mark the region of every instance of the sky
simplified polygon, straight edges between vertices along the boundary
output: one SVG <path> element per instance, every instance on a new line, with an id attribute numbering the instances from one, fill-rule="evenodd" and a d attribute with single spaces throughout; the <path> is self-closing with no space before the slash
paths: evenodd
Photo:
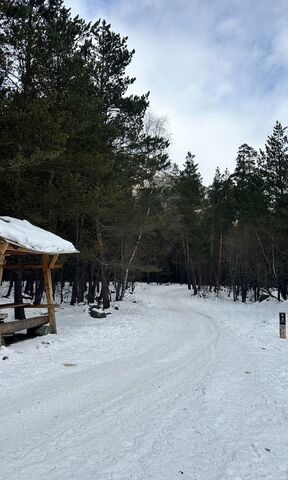
<path id="1" fill-rule="evenodd" d="M 257 149 L 263 146 L 277 119 L 286 127 L 288 120 L 288 0 L 65 0 L 65 4 L 71 8 L 73 14 L 78 14 L 87 20 L 105 18 L 116 32 L 128 37 L 129 48 L 136 50 L 128 73 L 137 79 L 133 86 L 133 93 L 141 94 L 150 90 L 150 109 L 156 115 L 166 117 L 168 130 L 171 135 L 170 153 L 172 162 L 183 165 L 188 150 L 195 154 L 205 184 L 211 183 L 216 168 L 233 170 L 238 148 L 242 143 L 247 143 Z"/>

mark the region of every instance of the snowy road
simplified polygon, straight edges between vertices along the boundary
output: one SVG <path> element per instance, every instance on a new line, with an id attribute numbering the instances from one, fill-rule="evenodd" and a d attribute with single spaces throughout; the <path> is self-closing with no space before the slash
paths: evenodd
<path id="1" fill-rule="evenodd" d="M 184 287 L 140 287 L 134 304 L 131 297 L 105 320 L 93 320 L 83 311 L 85 307 L 65 307 L 58 315 L 60 321 L 59 336 L 40 338 L 1 350 L 0 361 L 1 388 L 0 399 L 1 430 L 0 480 L 149 480 L 174 480 L 178 478 L 200 480 L 227 480 L 288 479 L 288 402 L 287 343 L 269 336 L 273 328 L 272 320 L 277 306 L 236 305 L 191 298 Z"/>

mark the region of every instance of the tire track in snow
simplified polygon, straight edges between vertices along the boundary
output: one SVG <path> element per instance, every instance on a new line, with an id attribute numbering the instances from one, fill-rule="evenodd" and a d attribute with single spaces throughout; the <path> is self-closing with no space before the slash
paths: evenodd
<path id="1" fill-rule="evenodd" d="M 154 322 L 154 334 L 159 337 L 151 339 L 151 344 L 139 345 L 139 352 L 133 361 L 119 358 L 119 362 L 103 365 L 103 371 L 88 369 L 72 376 L 79 385 L 79 389 L 74 385 L 70 392 L 68 382 L 66 395 L 58 396 L 59 382 L 52 378 L 46 386 L 50 396 L 49 401 L 45 397 L 45 389 L 41 399 L 42 407 L 32 418 L 28 410 L 22 412 L 23 428 L 30 422 L 28 434 L 24 432 L 23 441 L 15 454 L 10 455 L 10 465 L 6 469 L 5 480 L 9 480 L 16 468 L 22 479 L 46 479 L 48 470 L 52 479 L 58 479 L 60 475 L 63 480 L 72 478 L 89 480 L 146 479 L 151 478 L 149 472 L 151 459 L 155 459 L 155 453 L 165 463 L 167 459 L 165 450 L 173 451 L 173 444 L 178 443 L 179 427 L 184 428 L 185 423 L 195 423 L 195 431 L 191 430 L 191 435 L 197 438 L 199 427 L 204 428 L 205 421 L 199 421 L 199 416 L 204 415 L 205 379 L 212 374 L 215 363 L 214 354 L 220 332 L 212 318 L 193 309 L 180 299 L 184 289 L 168 289 L 159 287 L 155 292 L 153 301 L 156 306 L 147 309 Z M 57 402 L 62 401 L 68 411 L 57 419 L 52 420 L 57 411 Z M 99 386 L 104 386 L 106 381 L 108 393 L 101 397 Z M 46 419 L 42 416 L 46 408 L 50 416 Z M 171 479 L 175 479 L 177 469 L 171 472 Z M 78 466 L 79 452 L 83 462 Z M 69 461 L 73 470 L 73 478 L 69 465 Z M 109 379 L 114 382 L 111 389 Z M 35 467 L 39 472 L 35 478 Z"/>

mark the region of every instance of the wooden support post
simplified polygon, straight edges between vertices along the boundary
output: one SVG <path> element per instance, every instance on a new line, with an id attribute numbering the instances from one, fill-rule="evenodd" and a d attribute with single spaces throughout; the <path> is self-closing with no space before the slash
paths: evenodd
<path id="1" fill-rule="evenodd" d="M 282 312 L 280 313 L 279 314 L 279 328 L 280 338 L 285 339 L 287 338 L 286 333 L 286 313 Z"/>
<path id="2" fill-rule="evenodd" d="M 53 256 L 49 265 L 50 270 L 51 269 L 56 267 L 55 266 L 59 256 L 58 254 L 57 254 Z"/>
<path id="3" fill-rule="evenodd" d="M 5 312 L 3 315 L 3 313 L 1 314 L 0 312 L 0 326 L 1 328 L 1 324 L 5 322 L 4 321 L 8 316 Z M 0 349 L 2 345 L 5 345 L 5 343 L 1 336 L 1 329 L 0 332 Z"/>
<path id="4" fill-rule="evenodd" d="M 57 333 L 56 319 L 55 314 L 55 310 L 54 306 L 52 306 L 54 302 L 53 297 L 53 290 L 51 272 L 50 268 L 49 255 L 47 254 L 43 254 L 43 269 L 44 279 L 45 291 L 48 305 L 50 305 L 48 308 L 48 312 L 49 322 L 52 335 Z"/>
<path id="5" fill-rule="evenodd" d="M 2 284 L 3 270 L 3 266 L 5 259 L 5 253 L 7 249 L 8 245 L 8 243 L 2 243 L 4 244 L 0 244 L 0 285 Z M 4 346 L 4 342 L 1 337 L 1 331 L 0 334 L 0 349 L 3 344 Z"/>
<path id="6" fill-rule="evenodd" d="M 5 259 L 5 253 L 7 249 L 8 245 L 8 243 L 2 243 L 4 244 L 0 244 L 0 286 L 2 283 L 3 270 L 3 266 Z"/>

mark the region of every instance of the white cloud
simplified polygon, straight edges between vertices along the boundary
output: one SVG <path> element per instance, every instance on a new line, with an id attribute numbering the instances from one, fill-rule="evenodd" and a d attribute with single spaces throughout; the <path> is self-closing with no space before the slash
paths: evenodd
<path id="1" fill-rule="evenodd" d="M 172 138 L 171 152 L 173 161 L 183 163 L 188 149 L 196 154 L 205 183 L 211 181 L 216 166 L 232 168 L 238 147 L 245 141 L 256 147 L 263 145 L 276 120 L 288 124 L 288 49 L 287 45 L 288 31 L 285 24 L 288 12 L 287 0 L 253 0 L 188 0 L 120 0 L 100 1 L 66 0 L 66 4 L 73 7 L 73 13 L 78 13 L 88 19 L 106 18 L 115 30 L 129 37 L 129 46 L 137 50 L 129 71 L 137 80 L 133 88 L 138 94 L 151 90 L 151 108 L 156 114 L 168 116 Z"/>

